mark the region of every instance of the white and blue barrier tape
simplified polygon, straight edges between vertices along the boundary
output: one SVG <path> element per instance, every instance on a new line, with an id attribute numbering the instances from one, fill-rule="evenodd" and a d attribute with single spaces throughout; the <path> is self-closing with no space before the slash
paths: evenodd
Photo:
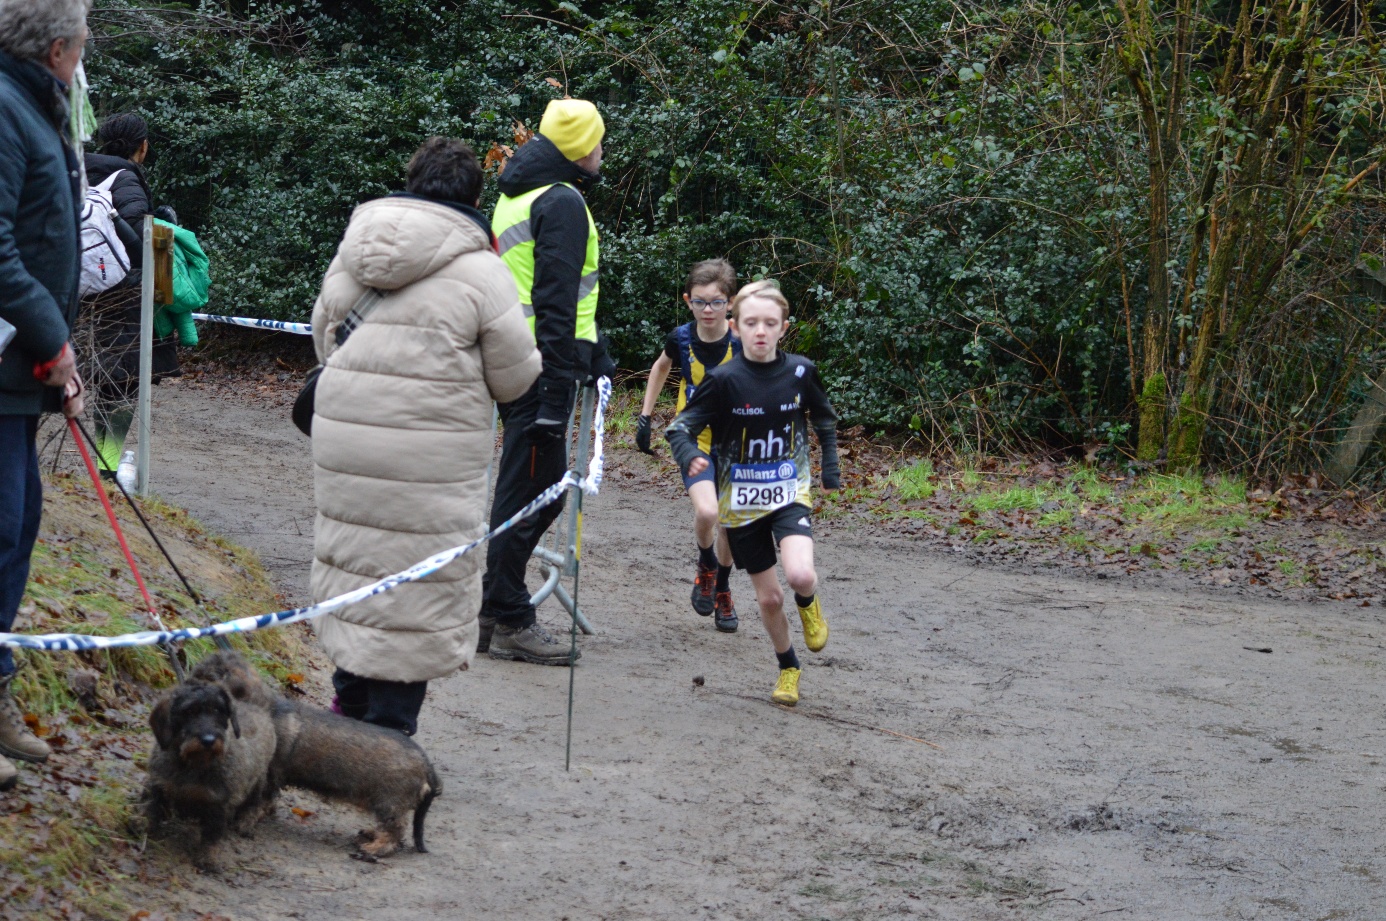
<path id="1" fill-rule="evenodd" d="M 192 320 L 247 327 L 267 329 L 301 335 L 312 335 L 311 324 L 289 322 L 265 319 L 213 315 L 198 313 L 191 313 Z"/>
<path id="2" fill-rule="evenodd" d="M 537 498 L 491 532 L 464 545 L 443 551 L 402 571 L 347 593 L 313 605 L 201 627 L 141 632 L 109 637 L 83 634 L 57 634 L 35 635 L 0 633 L 0 646 L 53 651 L 84 651 L 161 644 L 247 632 L 309 620 L 391 590 L 399 585 L 420 580 L 470 552 L 541 508 L 558 500 L 569 487 L 577 486 L 590 496 L 598 493 L 604 474 L 604 417 L 612 390 L 611 379 L 603 377 L 597 383 L 598 396 L 594 417 L 594 452 L 585 478 L 570 471 Z"/>

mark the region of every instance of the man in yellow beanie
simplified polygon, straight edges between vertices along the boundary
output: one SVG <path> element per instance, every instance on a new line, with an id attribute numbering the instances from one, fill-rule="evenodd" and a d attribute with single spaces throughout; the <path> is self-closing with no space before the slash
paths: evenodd
<path id="1" fill-rule="evenodd" d="M 543 359 L 543 372 L 531 389 L 519 399 L 499 407 L 505 430 L 490 526 L 498 526 L 564 476 L 566 428 L 578 385 L 589 378 L 596 364 L 610 364 L 600 346 L 595 316 L 598 294 L 598 235 L 583 194 L 597 182 L 603 153 L 604 123 L 594 104 L 585 100 L 563 99 L 549 102 L 536 136 L 513 155 L 499 181 L 500 197 L 492 221 L 501 256 L 514 276 L 521 301 Z M 543 509 L 488 544 L 479 648 L 495 658 L 559 665 L 570 664 L 570 646 L 539 626 L 525 580 L 527 563 L 542 535 L 563 509 L 561 501 Z"/>

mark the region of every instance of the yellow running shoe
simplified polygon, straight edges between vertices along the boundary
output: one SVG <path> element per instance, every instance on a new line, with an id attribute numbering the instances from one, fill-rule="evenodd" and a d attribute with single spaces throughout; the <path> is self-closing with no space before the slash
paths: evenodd
<path id="1" fill-rule="evenodd" d="M 816 652 L 820 651 L 828 644 L 829 630 L 822 613 L 820 599 L 815 595 L 813 602 L 809 607 L 798 607 L 799 612 L 803 626 L 804 637 L 807 648 L 811 651 Z"/>
<path id="2" fill-rule="evenodd" d="M 788 706 L 795 706 L 799 700 L 798 685 L 801 670 L 797 668 L 785 668 L 780 671 L 778 680 L 775 689 L 772 694 L 772 700 L 777 703 Z"/>

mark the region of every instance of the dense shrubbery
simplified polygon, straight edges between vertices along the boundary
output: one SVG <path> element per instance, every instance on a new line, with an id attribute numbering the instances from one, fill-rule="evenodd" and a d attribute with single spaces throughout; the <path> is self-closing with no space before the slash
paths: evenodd
<path id="1" fill-rule="evenodd" d="M 1030 442 L 1129 444 L 1140 387 L 1151 375 L 1140 340 L 1149 309 L 1147 144 L 1138 97 L 1118 62 L 1135 41 L 1110 3 L 974 3 L 964 21 L 957 5 L 930 0 L 871 0 L 836 14 L 831 4 L 672 0 L 604 4 L 330 0 L 243 0 L 152 8 L 143 0 L 97 0 L 89 68 L 99 111 L 144 110 L 159 131 L 153 181 L 201 233 L 215 260 L 218 310 L 302 319 L 353 205 L 399 186 L 403 163 L 425 134 L 465 137 L 480 151 L 511 142 L 512 119 L 536 126 L 545 101 L 565 91 L 600 103 L 610 131 L 604 186 L 591 200 L 603 235 L 603 320 L 626 368 L 644 368 L 681 310 L 676 294 L 688 263 L 725 253 L 748 275 L 780 277 L 797 310 L 791 345 L 820 360 L 844 415 L 880 428 L 915 428 L 942 444 L 984 450 Z M 1308 463 L 1323 451 L 1364 385 L 1386 363 L 1379 310 L 1365 310 L 1348 277 L 1362 248 L 1382 247 L 1372 178 L 1338 204 L 1264 293 L 1265 305 L 1219 354 L 1208 446 L 1224 459 L 1263 468 Z M 1178 293 L 1197 238 L 1202 159 L 1228 155 L 1205 137 L 1233 103 L 1216 96 L 1214 79 L 1238 6 L 1221 2 L 1199 12 L 1204 52 L 1188 78 L 1186 154 L 1170 187 L 1171 281 Z M 1380 151 L 1379 101 L 1363 91 L 1367 76 L 1313 102 L 1321 130 L 1357 123 L 1358 140 L 1327 154 L 1299 147 L 1306 162 L 1333 164 L 1298 180 L 1340 184 Z M 1194 263 L 1192 308 L 1168 307 L 1169 385 L 1156 398 L 1175 404 L 1208 270 Z M 1155 48 L 1173 26 L 1154 18 L 1149 40 Z M 1354 66 L 1380 69 L 1380 54 L 1372 51 Z M 1117 7 L 1175 9 L 1181 5 L 1130 3 Z"/>

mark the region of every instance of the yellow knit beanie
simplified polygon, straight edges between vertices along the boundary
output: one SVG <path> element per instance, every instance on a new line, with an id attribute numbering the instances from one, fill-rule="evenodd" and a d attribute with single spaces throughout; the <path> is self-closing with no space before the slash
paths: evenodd
<path id="1" fill-rule="evenodd" d="M 604 123 L 594 104 L 586 100 L 570 99 L 555 99 L 548 103 L 540 124 L 539 133 L 550 140 L 568 160 L 573 161 L 581 159 L 593 151 L 604 136 Z"/>

